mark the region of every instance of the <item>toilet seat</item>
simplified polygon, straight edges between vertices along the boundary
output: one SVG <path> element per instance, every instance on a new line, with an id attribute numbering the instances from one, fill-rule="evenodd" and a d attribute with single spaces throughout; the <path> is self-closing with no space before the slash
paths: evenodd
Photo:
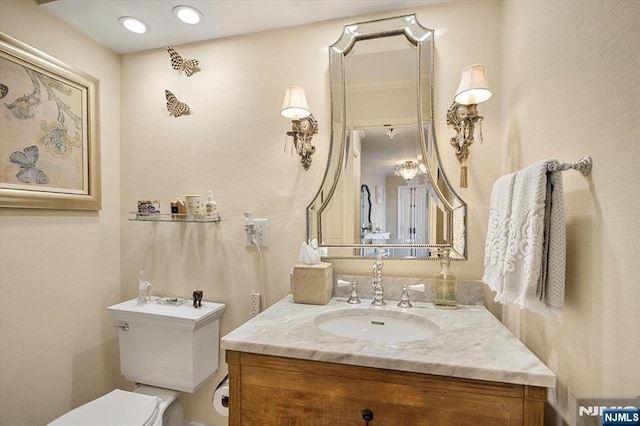
<path id="1" fill-rule="evenodd" d="M 69 412 L 50 423 L 49 426 L 74 426 L 81 425 L 85 426 L 94 425 L 151 426 L 155 424 L 159 413 L 161 398 L 153 396 L 130 392 L 117 389 L 107 394 L 87 403 Z"/>

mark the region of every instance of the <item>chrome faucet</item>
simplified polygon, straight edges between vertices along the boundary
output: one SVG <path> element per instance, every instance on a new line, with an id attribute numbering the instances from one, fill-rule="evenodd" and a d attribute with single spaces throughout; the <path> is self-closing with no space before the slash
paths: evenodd
<path id="1" fill-rule="evenodd" d="M 412 285 L 408 285 L 404 284 L 402 287 L 402 294 L 399 302 L 397 306 L 404 308 L 410 308 L 414 306 L 410 303 L 409 290 L 415 291 L 424 292 L 426 288 L 425 284 L 420 284 Z"/>
<path id="2" fill-rule="evenodd" d="M 383 254 L 379 253 L 373 265 L 372 272 L 372 277 L 371 282 L 373 287 L 374 299 L 371 304 L 374 306 L 383 306 L 387 304 L 384 300 L 384 291 L 382 285 L 382 271 L 383 263 L 382 258 Z"/>
<path id="3" fill-rule="evenodd" d="M 353 304 L 358 304 L 362 302 L 359 298 L 357 291 L 357 285 L 355 281 L 351 282 L 338 279 L 337 282 L 337 286 L 340 287 L 351 286 L 351 289 L 349 298 L 346 303 Z"/>

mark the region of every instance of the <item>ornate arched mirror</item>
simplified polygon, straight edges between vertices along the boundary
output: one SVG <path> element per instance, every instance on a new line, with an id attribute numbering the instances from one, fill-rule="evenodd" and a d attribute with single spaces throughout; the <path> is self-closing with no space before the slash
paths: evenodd
<path id="1" fill-rule="evenodd" d="M 328 162 L 322 185 L 307 209 L 307 233 L 309 239 L 317 239 L 320 245 L 328 248 L 328 258 L 354 258 L 376 256 L 382 249 L 389 258 L 408 259 L 436 259 L 439 250 L 449 249 L 451 259 L 466 259 L 466 205 L 450 184 L 440 161 L 433 120 L 433 31 L 421 26 L 414 14 L 392 18 L 346 25 L 338 42 L 329 47 L 331 112 L 331 142 Z M 363 218 L 361 187 L 365 186 L 369 189 L 371 202 L 368 217 Z"/>

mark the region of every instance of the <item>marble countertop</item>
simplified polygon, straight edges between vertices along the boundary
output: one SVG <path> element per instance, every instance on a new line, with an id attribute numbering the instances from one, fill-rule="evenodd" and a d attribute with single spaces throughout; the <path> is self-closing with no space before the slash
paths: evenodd
<path id="1" fill-rule="evenodd" d="M 460 305 L 458 310 L 437 310 L 431 303 L 413 302 L 414 308 L 403 309 L 396 306 L 397 301 L 387 301 L 387 306 L 375 309 L 395 310 L 427 317 L 441 328 L 435 337 L 411 342 L 381 343 L 340 337 L 322 330 L 315 325 L 314 318 L 319 314 L 339 309 L 360 309 L 370 307 L 370 300 L 363 299 L 361 304 L 353 305 L 347 304 L 344 298 L 334 298 L 326 305 L 314 305 L 296 304 L 289 295 L 222 338 L 221 345 L 223 349 L 268 355 L 429 374 L 544 387 L 555 387 L 555 375 L 501 323 L 483 306 Z"/>

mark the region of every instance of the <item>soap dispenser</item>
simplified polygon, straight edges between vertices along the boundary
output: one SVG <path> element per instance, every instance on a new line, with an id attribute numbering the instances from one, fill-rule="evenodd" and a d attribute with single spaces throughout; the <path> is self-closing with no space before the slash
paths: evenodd
<path id="1" fill-rule="evenodd" d="M 445 309 L 457 309 L 457 305 L 456 301 L 457 295 L 457 280 L 455 275 L 450 272 L 450 264 L 449 251 L 445 249 L 441 255 L 441 270 L 433 276 L 433 303 L 436 308 Z"/>

